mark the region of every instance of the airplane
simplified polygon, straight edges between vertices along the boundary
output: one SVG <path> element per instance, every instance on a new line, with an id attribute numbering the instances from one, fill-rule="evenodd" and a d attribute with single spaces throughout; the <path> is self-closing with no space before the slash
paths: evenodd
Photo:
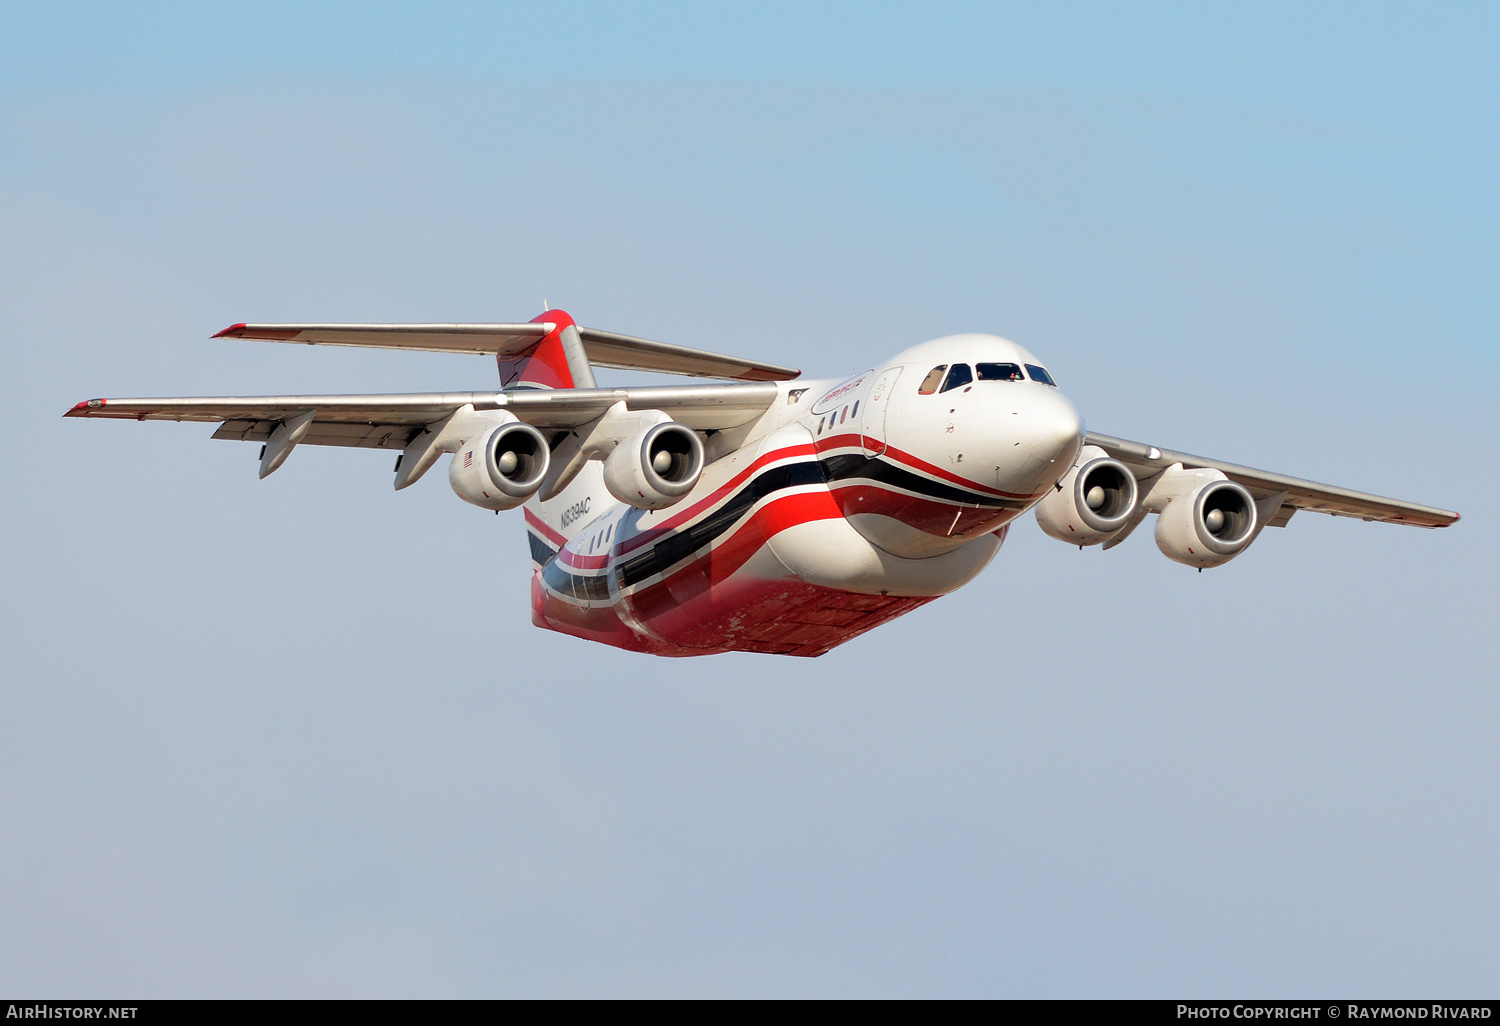
<path id="1" fill-rule="evenodd" d="M 1039 358 L 1015 342 L 990 334 L 957 334 L 924 342 L 845 379 L 803 380 L 795 369 L 578 326 L 563 310 L 550 309 L 526 324 L 235 324 L 212 337 L 490 355 L 497 360 L 501 389 L 482 392 L 87 400 L 66 411 L 68 417 L 217 422 L 214 438 L 261 442 L 260 477 L 276 471 L 300 443 L 396 450 L 395 489 L 413 485 L 443 454 L 450 454 L 449 484 L 462 500 L 496 513 L 522 507 L 532 559 L 531 611 L 538 627 L 634 651 L 666 656 L 692 656 L 734 651 L 814 657 L 963 586 L 992 562 L 1014 521 L 1030 510 L 1045 533 L 1068 544 L 1114 548 L 1155 513 L 1155 543 L 1166 557 L 1201 571 L 1235 559 L 1268 527 L 1282 528 L 1298 510 L 1432 528 L 1456 523 L 1458 514 L 1091 432 Z M 594 366 L 723 379 L 717 383 L 620 388 L 596 386 Z"/>

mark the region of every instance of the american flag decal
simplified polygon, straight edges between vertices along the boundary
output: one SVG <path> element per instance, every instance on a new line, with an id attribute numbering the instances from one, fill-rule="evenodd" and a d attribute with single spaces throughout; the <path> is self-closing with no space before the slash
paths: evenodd
<path id="1" fill-rule="evenodd" d="M 473 450 L 465 451 L 463 463 L 465 469 L 471 468 L 473 461 Z"/>

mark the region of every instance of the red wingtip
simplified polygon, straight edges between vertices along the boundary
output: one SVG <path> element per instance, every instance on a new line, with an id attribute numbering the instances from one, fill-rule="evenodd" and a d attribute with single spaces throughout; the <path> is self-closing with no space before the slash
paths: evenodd
<path id="1" fill-rule="evenodd" d="M 246 327 L 246 323 L 242 322 L 234 324 L 211 336 L 212 338 L 229 337 L 239 337 Z"/>
<path id="2" fill-rule="evenodd" d="M 79 402 L 63 415 L 66 416 L 86 416 L 89 410 L 104 407 L 107 401 L 101 398 Z"/>

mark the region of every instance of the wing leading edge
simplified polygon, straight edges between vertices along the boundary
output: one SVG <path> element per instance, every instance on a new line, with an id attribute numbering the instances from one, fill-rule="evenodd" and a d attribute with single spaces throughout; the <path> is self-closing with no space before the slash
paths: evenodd
<path id="1" fill-rule="evenodd" d="M 1201 468 L 1219 470 L 1232 480 L 1244 486 L 1260 499 L 1285 491 L 1280 512 L 1269 521 L 1269 526 L 1283 526 L 1296 509 L 1384 522 L 1432 528 L 1447 527 L 1460 519 L 1456 512 L 1379 496 L 1162 448 L 1090 432 L 1085 440 L 1127 465 L 1141 479 L 1148 478 L 1175 464 L 1191 469 Z"/>
<path id="2" fill-rule="evenodd" d="M 539 428 L 569 429 L 587 424 L 621 401 L 631 410 L 659 409 L 694 430 L 709 431 L 737 427 L 758 417 L 777 399 L 778 386 L 771 382 L 717 385 L 372 395 L 290 395 L 276 396 L 95 399 L 76 404 L 64 416 L 113 419 L 221 422 L 214 438 L 265 442 L 278 425 L 313 412 L 312 420 L 299 443 L 402 450 L 422 429 L 467 405 L 477 410 L 504 410 Z"/>

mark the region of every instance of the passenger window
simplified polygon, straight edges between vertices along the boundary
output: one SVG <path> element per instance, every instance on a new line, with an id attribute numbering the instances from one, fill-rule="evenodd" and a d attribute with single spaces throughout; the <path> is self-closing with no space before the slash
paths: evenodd
<path id="1" fill-rule="evenodd" d="M 1020 366 L 1012 363 L 981 363 L 976 365 L 978 380 L 983 381 L 1020 381 L 1024 379 Z"/>
<path id="2" fill-rule="evenodd" d="M 945 392 L 954 388 L 969 384 L 973 380 L 971 368 L 966 364 L 955 364 L 951 368 L 943 385 L 941 391 Z"/>
<path id="3" fill-rule="evenodd" d="M 857 400 L 853 405 L 852 414 L 857 417 L 858 413 L 859 403 Z"/>
<path id="4" fill-rule="evenodd" d="M 840 424 L 844 423 L 847 419 L 848 413 L 848 407 L 845 407 L 841 413 L 839 422 Z"/>
<path id="5" fill-rule="evenodd" d="M 825 418 L 821 418 L 818 427 L 817 434 L 820 435 L 823 433 L 825 422 Z"/>
<path id="6" fill-rule="evenodd" d="M 944 373 L 947 369 L 947 365 L 939 365 L 931 370 L 922 381 L 919 387 L 919 394 L 928 395 L 936 392 L 943 378 Z"/>
<path id="7" fill-rule="evenodd" d="M 1027 372 L 1032 380 L 1053 387 L 1057 387 L 1055 382 L 1046 370 L 1040 366 L 1027 364 L 1026 367 Z"/>

